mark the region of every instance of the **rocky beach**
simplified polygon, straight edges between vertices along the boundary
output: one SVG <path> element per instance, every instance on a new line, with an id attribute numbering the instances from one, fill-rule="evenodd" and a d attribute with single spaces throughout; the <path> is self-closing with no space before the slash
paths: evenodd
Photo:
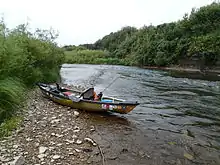
<path id="1" fill-rule="evenodd" d="M 47 165 L 52 164 L 94 164 L 101 162 L 105 163 L 101 147 L 98 143 L 91 138 L 91 135 L 96 131 L 94 126 L 87 124 L 85 116 L 82 117 L 78 111 L 70 108 L 58 105 L 42 97 L 40 92 L 37 88 L 31 95 L 30 100 L 28 103 L 28 111 L 23 122 L 21 124 L 20 128 L 14 131 L 12 136 L 4 138 L 0 143 L 0 164 L 4 165 L 11 164 L 21 165 L 22 164 L 43 164 Z"/>

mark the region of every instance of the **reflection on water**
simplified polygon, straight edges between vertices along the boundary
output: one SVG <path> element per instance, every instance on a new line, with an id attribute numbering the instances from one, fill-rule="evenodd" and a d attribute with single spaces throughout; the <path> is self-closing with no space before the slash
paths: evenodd
<path id="1" fill-rule="evenodd" d="M 214 81 L 171 77 L 163 71 L 155 71 L 137 68 L 135 67 L 113 66 L 105 65 L 65 65 L 61 70 L 61 74 L 63 82 L 69 84 L 80 85 L 88 87 L 93 85 L 98 92 L 104 89 L 117 77 L 119 77 L 110 87 L 106 89 L 104 94 L 130 100 L 136 100 L 142 103 L 131 112 L 123 117 L 115 117 L 119 115 L 101 117 L 98 115 L 93 117 L 94 120 L 102 122 L 121 122 L 129 125 L 130 122 L 134 123 L 145 133 L 150 130 L 173 133 L 171 137 L 180 138 L 180 135 L 186 135 L 196 140 L 196 144 L 207 147 L 214 148 L 218 150 L 220 146 L 220 82 Z"/>

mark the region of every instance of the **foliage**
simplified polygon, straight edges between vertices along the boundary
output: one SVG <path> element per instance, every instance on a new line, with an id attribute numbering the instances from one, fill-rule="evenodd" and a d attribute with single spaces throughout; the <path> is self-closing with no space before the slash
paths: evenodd
<path id="1" fill-rule="evenodd" d="M 63 47 L 64 51 L 75 51 L 86 50 L 86 47 L 82 46 L 68 45 L 66 45 Z"/>
<path id="2" fill-rule="evenodd" d="M 5 120 L 4 122 L 0 124 L 0 138 L 4 137 L 5 136 L 10 136 L 13 130 L 17 128 L 18 127 L 20 122 L 21 122 L 22 118 L 18 116 L 14 116 L 10 118 Z"/>
<path id="3" fill-rule="evenodd" d="M 19 109 L 20 104 L 24 101 L 24 85 L 17 79 L 7 78 L 3 80 L 0 80 L 0 122 L 1 124 L 4 120 L 5 119 L 11 117 L 17 109 Z"/>
<path id="4" fill-rule="evenodd" d="M 28 25 L 20 25 L 13 29 L 8 29 L 5 24 L 3 20 L 0 23 L 0 124 L 10 119 L 13 115 L 17 113 L 21 106 L 24 100 L 25 92 L 25 87 L 32 87 L 37 82 L 42 81 L 47 82 L 51 82 L 56 81 L 59 77 L 59 69 L 64 60 L 64 54 L 62 49 L 58 47 L 55 41 L 57 35 L 52 29 L 48 30 L 44 30 L 38 29 L 32 34 L 28 29 Z"/>
<path id="5" fill-rule="evenodd" d="M 92 64 L 120 64 L 120 59 L 116 58 L 109 57 L 109 56 L 108 52 L 100 50 L 87 50 L 89 49 L 83 50 L 78 50 L 76 49 L 72 51 L 65 51 L 65 63 L 75 63 Z"/>
<path id="6" fill-rule="evenodd" d="M 198 61 L 203 65 L 215 66 L 217 61 L 220 61 L 220 49 L 219 45 L 220 29 L 220 2 L 215 2 L 211 4 L 197 9 L 192 9 L 191 13 L 184 16 L 183 19 L 175 22 L 166 23 L 156 26 L 145 26 L 139 29 L 132 27 L 125 27 L 118 31 L 105 36 L 93 44 L 88 44 L 80 45 L 88 49 L 108 51 L 111 58 L 118 58 L 123 64 L 132 65 L 145 65 L 168 66 L 174 64 L 181 64 L 179 59 L 187 59 L 192 61 L 192 57 L 196 56 Z M 81 64 L 84 61 L 80 61 Z"/>

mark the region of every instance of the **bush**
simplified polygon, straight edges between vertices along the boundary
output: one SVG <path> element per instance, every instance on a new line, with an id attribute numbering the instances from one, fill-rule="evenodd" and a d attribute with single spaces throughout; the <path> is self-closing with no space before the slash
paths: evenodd
<path id="1" fill-rule="evenodd" d="M 33 33 L 30 32 L 27 25 L 20 25 L 13 29 L 8 29 L 2 20 L 0 23 L 0 124 L 4 124 L 8 120 L 19 110 L 24 100 L 25 92 L 25 88 L 34 86 L 36 82 L 42 81 L 47 82 L 52 82 L 56 81 L 59 77 L 59 70 L 61 65 L 64 61 L 64 53 L 62 49 L 58 47 L 55 41 L 57 35 L 52 29 L 48 30 L 42 30 L 38 29 Z M 4 126 L 5 128 L 8 126 Z"/>
<path id="2" fill-rule="evenodd" d="M 86 49 L 88 50 L 82 50 L 66 51 L 65 54 L 65 63 L 78 63 L 83 64 L 81 63 L 88 64 L 99 64 L 104 59 L 108 56 L 108 52 L 103 51 L 99 50 L 90 50 Z"/>

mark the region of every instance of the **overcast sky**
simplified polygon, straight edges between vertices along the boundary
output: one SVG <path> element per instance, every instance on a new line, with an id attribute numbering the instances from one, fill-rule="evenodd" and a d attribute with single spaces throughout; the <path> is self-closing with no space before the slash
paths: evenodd
<path id="1" fill-rule="evenodd" d="M 60 45 L 69 44 L 75 44 L 75 45 L 87 43 L 92 43 L 110 33 L 119 30 L 125 26 L 134 26 L 138 28 L 143 26 L 151 24 L 155 25 L 167 22 L 176 21 L 182 18 L 185 13 L 189 13 L 193 7 L 197 8 L 212 3 L 214 0 L 34 0 L 0 0 L 0 13 L 4 15 L 5 21 L 9 28 L 13 28 L 19 24 L 29 22 L 32 29 L 39 28 L 52 28 L 59 31 L 59 37 L 57 41 Z"/>

